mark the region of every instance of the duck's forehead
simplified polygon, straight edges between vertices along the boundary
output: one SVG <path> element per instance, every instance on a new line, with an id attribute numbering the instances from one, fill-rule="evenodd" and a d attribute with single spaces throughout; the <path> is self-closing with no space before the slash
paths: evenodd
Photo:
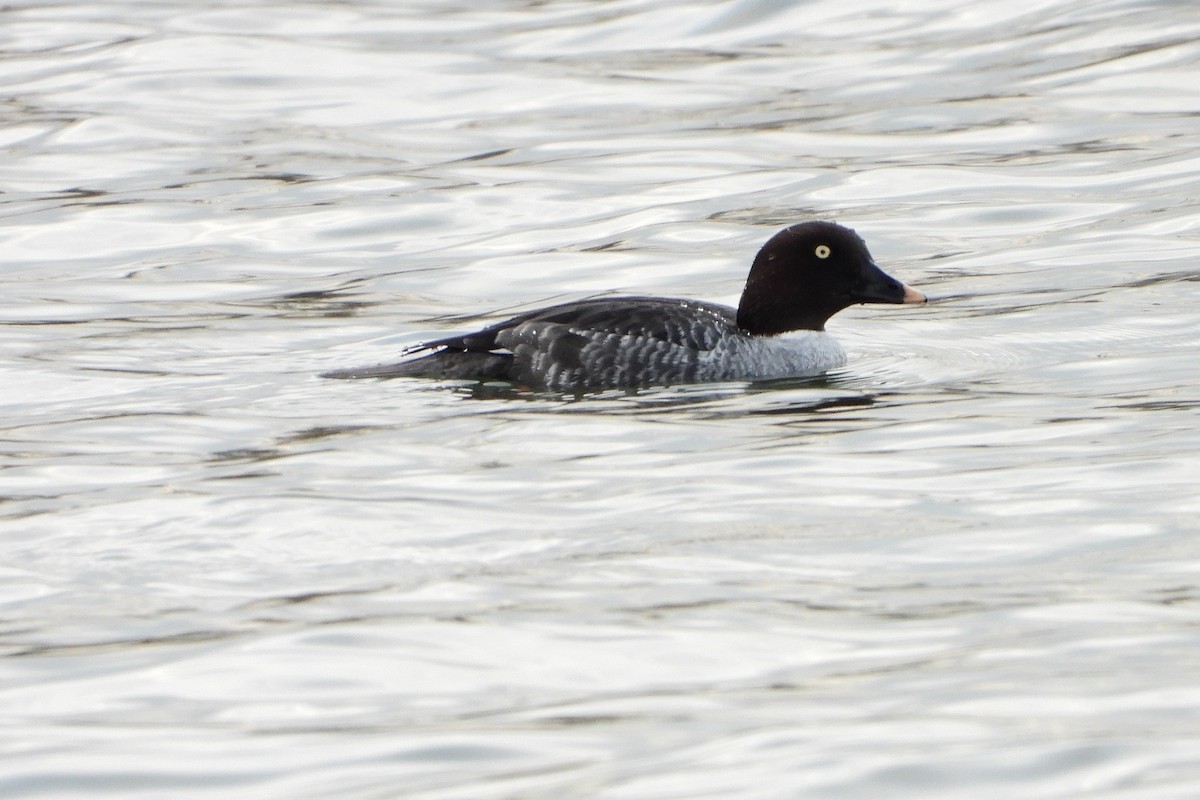
<path id="1" fill-rule="evenodd" d="M 826 237 L 831 244 L 836 243 L 844 246 L 848 245 L 858 247 L 865 247 L 865 243 L 861 237 L 853 230 L 836 224 L 827 224 L 812 233 L 819 237 Z"/>
<path id="2" fill-rule="evenodd" d="M 832 222 L 809 222 L 793 226 L 787 231 L 791 234 L 789 238 L 796 243 L 824 244 L 842 249 L 865 250 L 866 246 L 864 241 L 852 230 Z"/>

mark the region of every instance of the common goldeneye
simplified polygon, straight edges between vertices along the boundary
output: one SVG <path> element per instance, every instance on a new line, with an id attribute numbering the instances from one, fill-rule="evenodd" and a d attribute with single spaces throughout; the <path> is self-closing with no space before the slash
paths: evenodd
<path id="1" fill-rule="evenodd" d="M 450 336 L 409 347 L 401 355 L 418 357 L 392 364 L 332 371 L 324 377 L 347 378 L 421 377 L 504 381 L 537 390 L 572 391 L 725 381 L 773 379 L 812 376 L 845 364 L 846 355 L 839 343 L 823 330 L 827 320 L 840 310 L 857 303 L 923 303 L 926 296 L 884 273 L 874 262 L 863 240 L 852 230 L 831 222 L 811 221 L 790 226 L 768 239 L 754 260 L 737 309 L 708 302 L 652 297 L 618 297 L 581 300 L 530 311 L 471 333 Z"/>

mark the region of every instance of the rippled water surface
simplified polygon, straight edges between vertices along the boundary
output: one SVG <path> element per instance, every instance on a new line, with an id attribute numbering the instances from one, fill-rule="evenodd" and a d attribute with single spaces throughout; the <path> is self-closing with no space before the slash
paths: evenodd
<path id="1" fill-rule="evenodd" d="M 0 8 L 0 426 L 0 796 L 18 797 L 459 798 L 1192 798 L 1200 794 L 1200 464 L 1200 18 L 1186 2 L 702 2 L 151 2 L 13 3 Z M 416 381 L 325 381 L 322 370 L 392 360 L 405 345 L 541 304 L 613 291 L 735 301 L 754 250 L 778 227 L 815 216 L 856 227 L 882 266 L 935 299 L 926 307 L 849 309 L 829 326 L 850 353 L 849 365 L 820 380 L 561 397 Z"/>

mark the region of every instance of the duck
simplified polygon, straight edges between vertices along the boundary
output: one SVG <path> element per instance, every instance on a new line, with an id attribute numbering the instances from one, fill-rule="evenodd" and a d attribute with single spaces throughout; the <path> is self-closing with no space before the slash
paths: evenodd
<path id="1" fill-rule="evenodd" d="M 535 309 L 480 329 L 416 344 L 404 350 L 398 363 L 330 371 L 324 377 L 350 379 L 403 377 L 505 382 L 533 391 L 576 392 L 703 383 L 814 377 L 846 364 L 847 356 L 841 345 L 824 329 L 829 318 L 855 304 L 920 304 L 927 296 L 884 272 L 874 261 L 863 239 L 851 228 L 820 219 L 791 225 L 771 236 L 755 255 L 737 307 L 697 300 L 644 296 L 590 298 Z"/>

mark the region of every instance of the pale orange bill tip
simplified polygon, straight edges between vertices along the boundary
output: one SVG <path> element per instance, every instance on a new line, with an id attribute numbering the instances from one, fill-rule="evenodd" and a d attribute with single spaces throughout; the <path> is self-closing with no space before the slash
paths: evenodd
<path id="1" fill-rule="evenodd" d="M 923 303 L 927 302 L 927 297 L 920 292 L 904 284 L 904 292 L 902 300 L 903 304 L 908 304 Z"/>

